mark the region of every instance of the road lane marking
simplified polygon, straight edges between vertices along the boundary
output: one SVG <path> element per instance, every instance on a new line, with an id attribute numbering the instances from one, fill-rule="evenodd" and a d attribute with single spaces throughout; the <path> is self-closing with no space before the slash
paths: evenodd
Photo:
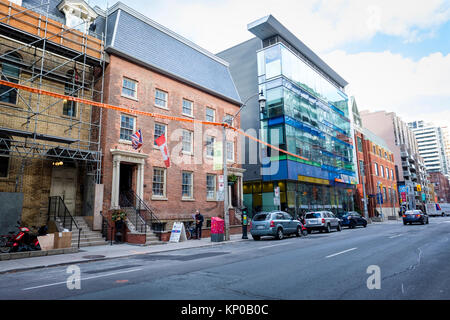
<path id="1" fill-rule="evenodd" d="M 283 242 L 285 243 L 273 245 L 260 247 L 260 249 L 274 247 L 283 245 L 291 243 L 292 242 Z"/>
<path id="2" fill-rule="evenodd" d="M 392 239 L 403 236 L 403 234 L 398 234 L 400 235 L 397 235 L 389 237 L 389 239 Z"/>
<path id="3" fill-rule="evenodd" d="M 136 269 L 118 272 L 111 273 L 102 275 L 94 276 L 86 278 L 83 279 L 83 278 L 80 279 L 81 281 L 110 276 L 120 274 L 134 272 L 143 270 L 143 268 L 139 268 L 141 269 Z M 32 287 L 22 289 L 22 291 L 24 291 L 36 289 L 46 287 L 54 286 L 58 285 L 65 284 L 67 283 L 67 279 L 66 281 L 48 284 Z"/>
<path id="4" fill-rule="evenodd" d="M 353 248 L 343 251 L 327 256 L 325 257 L 328 258 L 329 258 L 339 255 L 352 251 L 356 250 L 358 248 L 354 247 L 356 248 Z"/>

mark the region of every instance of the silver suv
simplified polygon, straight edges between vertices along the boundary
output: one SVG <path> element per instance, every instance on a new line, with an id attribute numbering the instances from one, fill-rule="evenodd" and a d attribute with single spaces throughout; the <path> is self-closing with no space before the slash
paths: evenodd
<path id="1" fill-rule="evenodd" d="M 305 226 L 310 234 L 313 230 L 320 230 L 320 232 L 326 231 L 327 233 L 331 232 L 331 229 L 335 229 L 340 232 L 342 229 L 340 219 L 336 218 L 333 213 L 328 211 L 319 211 L 315 212 L 310 212 L 306 213 L 305 218 L 306 223 Z"/>

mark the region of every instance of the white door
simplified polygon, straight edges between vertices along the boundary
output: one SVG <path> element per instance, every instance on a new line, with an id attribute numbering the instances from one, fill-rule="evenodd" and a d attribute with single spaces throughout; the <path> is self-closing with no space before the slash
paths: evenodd
<path id="1" fill-rule="evenodd" d="M 76 215 L 75 214 L 76 193 L 77 179 L 77 168 L 59 167 L 53 167 L 52 174 L 52 181 L 51 185 L 50 196 L 59 196 L 63 199 L 66 206 L 72 216 Z"/>

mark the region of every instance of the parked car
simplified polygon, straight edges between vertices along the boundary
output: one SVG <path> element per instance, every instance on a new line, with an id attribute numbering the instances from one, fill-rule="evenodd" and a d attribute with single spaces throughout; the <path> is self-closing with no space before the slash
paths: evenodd
<path id="1" fill-rule="evenodd" d="M 403 224 L 405 225 L 414 223 L 427 224 L 429 223 L 429 219 L 428 215 L 424 213 L 420 210 L 407 210 L 403 215 Z"/>
<path id="2" fill-rule="evenodd" d="M 310 233 L 314 230 L 318 230 L 322 232 L 325 231 L 328 233 L 331 232 L 331 229 L 335 229 L 340 232 L 342 228 L 340 221 L 340 219 L 335 216 L 332 212 L 326 211 L 318 211 L 316 212 L 310 212 L 306 213 L 305 218 L 306 223 L 305 227 L 307 228 L 308 233 Z"/>
<path id="3" fill-rule="evenodd" d="M 295 220 L 291 215 L 285 212 L 281 211 L 275 211 L 271 212 L 261 212 L 255 215 L 252 220 L 250 232 L 253 239 L 257 241 L 263 236 L 272 236 L 279 240 L 283 239 L 285 235 L 294 235 L 294 234 L 298 237 L 302 236 L 302 224 L 299 220 Z"/>
<path id="4" fill-rule="evenodd" d="M 338 215 L 338 216 L 341 220 L 341 225 L 349 227 L 351 229 L 355 228 L 357 226 L 361 226 L 366 227 L 368 223 L 367 219 L 359 214 L 360 213 L 353 211 L 349 211 L 351 212 L 345 212 Z"/>

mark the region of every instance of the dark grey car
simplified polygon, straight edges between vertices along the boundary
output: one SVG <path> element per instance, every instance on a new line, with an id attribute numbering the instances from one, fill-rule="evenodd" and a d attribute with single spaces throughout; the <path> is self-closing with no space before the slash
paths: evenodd
<path id="1" fill-rule="evenodd" d="M 261 236 L 272 236 L 279 240 L 283 239 L 285 235 L 290 235 L 294 234 L 299 237 L 302 235 L 302 225 L 300 221 L 293 219 L 293 217 L 287 213 L 282 211 L 274 211 L 272 212 L 261 212 L 254 216 L 252 220 L 251 228 L 250 232 L 254 240 L 260 240 Z"/>

